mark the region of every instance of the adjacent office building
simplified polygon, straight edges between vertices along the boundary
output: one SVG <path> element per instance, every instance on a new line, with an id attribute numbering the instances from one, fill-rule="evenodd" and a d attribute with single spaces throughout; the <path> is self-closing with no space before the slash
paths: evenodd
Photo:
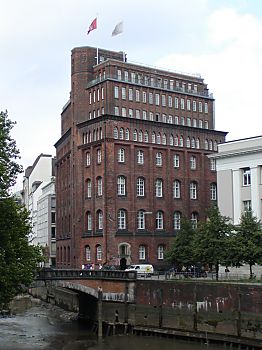
<path id="1" fill-rule="evenodd" d="M 195 227 L 206 215 L 206 208 L 216 202 L 217 191 L 215 162 L 206 156 L 217 151 L 218 144 L 225 142 L 226 133 L 215 129 L 214 99 L 202 77 L 198 75 L 183 74 L 135 64 L 127 61 L 125 53 L 89 47 L 80 47 L 72 50 L 71 63 L 71 87 L 70 98 L 63 109 L 61 117 L 61 137 L 55 145 L 57 161 L 56 165 L 57 241 L 57 266 L 61 268 L 72 267 L 80 267 L 85 264 L 99 264 L 119 265 L 123 268 L 132 263 L 151 263 L 159 269 L 164 266 L 164 253 L 180 228 L 181 217 L 186 216 Z"/>

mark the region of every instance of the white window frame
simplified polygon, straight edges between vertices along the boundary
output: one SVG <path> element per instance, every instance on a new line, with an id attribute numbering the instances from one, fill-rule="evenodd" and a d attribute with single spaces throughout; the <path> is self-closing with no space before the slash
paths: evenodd
<path id="1" fill-rule="evenodd" d="M 144 197 L 145 195 L 145 182 L 144 178 L 140 177 L 138 177 L 137 180 L 137 197 Z"/>
<path id="2" fill-rule="evenodd" d="M 157 211 L 156 216 L 156 229 L 159 230 L 163 230 L 164 228 L 164 215 L 162 211 Z"/>
<path id="3" fill-rule="evenodd" d="M 123 230 L 126 229 L 126 210 L 122 209 L 121 208 L 118 212 L 117 222 L 118 228 L 119 230 Z"/>
<path id="4" fill-rule="evenodd" d="M 175 154 L 173 157 L 173 164 L 174 168 L 179 168 L 180 166 L 179 162 L 180 164 L 180 158 L 178 154 Z"/>
<path id="5" fill-rule="evenodd" d="M 103 186 L 102 177 L 98 177 L 97 180 L 97 196 L 102 196 L 103 192 Z"/>
<path id="6" fill-rule="evenodd" d="M 125 150 L 124 148 L 120 148 L 119 150 L 118 148 L 118 162 L 120 163 L 124 163 L 125 161 Z"/>
<path id="7" fill-rule="evenodd" d="M 141 261 L 146 260 L 146 247 L 144 245 L 140 245 L 139 248 L 139 260 Z"/>
<path id="8" fill-rule="evenodd" d="M 157 259 L 160 260 L 164 260 L 164 252 L 165 248 L 164 250 L 164 245 L 158 245 L 157 252 Z"/>
<path id="9" fill-rule="evenodd" d="M 156 178 L 155 185 L 155 196 L 158 198 L 162 198 L 163 196 L 163 180 L 159 178 L 157 180 Z"/>
<path id="10" fill-rule="evenodd" d="M 143 210 L 139 210 L 137 213 L 137 228 L 138 230 L 142 230 L 145 229 L 145 211 Z"/>
<path id="11" fill-rule="evenodd" d="M 144 151 L 140 150 L 138 150 L 137 153 L 137 163 L 141 165 L 144 164 Z"/>
<path id="12" fill-rule="evenodd" d="M 180 230 L 181 228 L 181 213 L 179 211 L 175 211 L 174 213 L 173 220 L 173 226 L 174 230 Z"/>
<path id="13" fill-rule="evenodd" d="M 179 180 L 175 180 L 173 183 L 173 198 L 177 199 L 181 198 L 181 184 Z"/>
<path id="14" fill-rule="evenodd" d="M 191 182 L 190 185 L 190 199 L 195 200 L 197 199 L 197 183 L 195 182 Z"/>
<path id="15" fill-rule="evenodd" d="M 126 178 L 123 176 L 121 175 L 117 177 L 117 195 L 120 196 L 125 196 L 126 194 Z"/>
<path id="16" fill-rule="evenodd" d="M 156 161 L 156 166 L 162 166 L 162 153 L 161 152 L 157 152 L 156 155 L 156 159 L 155 157 Z"/>

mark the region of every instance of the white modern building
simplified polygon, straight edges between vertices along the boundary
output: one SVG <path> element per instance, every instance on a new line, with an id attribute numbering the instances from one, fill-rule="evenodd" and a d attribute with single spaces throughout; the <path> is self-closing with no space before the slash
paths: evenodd
<path id="1" fill-rule="evenodd" d="M 55 252 L 53 253 L 55 246 L 55 168 L 55 159 L 50 155 L 44 154 L 40 154 L 36 159 L 32 166 L 29 166 L 25 171 L 23 182 L 22 199 L 23 203 L 30 213 L 32 227 L 32 231 L 29 237 L 30 243 L 34 245 L 40 245 L 44 248 L 44 252 L 48 258 L 47 266 L 54 265 L 55 261 Z"/>
<path id="2" fill-rule="evenodd" d="M 231 218 L 233 224 L 238 224 L 240 220 L 243 211 L 251 209 L 258 220 L 262 220 L 262 136 L 255 137 L 226 142 L 218 145 L 218 153 L 210 155 L 211 161 L 216 162 L 217 176 L 217 202 L 221 214 Z"/>

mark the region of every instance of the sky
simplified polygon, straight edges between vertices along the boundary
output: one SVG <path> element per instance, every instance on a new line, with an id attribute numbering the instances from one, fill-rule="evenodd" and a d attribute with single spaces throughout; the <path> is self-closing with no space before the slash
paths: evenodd
<path id="1" fill-rule="evenodd" d="M 41 153 L 55 155 L 54 145 L 61 135 L 60 116 L 63 107 L 69 99 L 70 87 L 70 69 L 71 51 L 74 47 L 87 46 L 99 47 L 117 51 L 125 51 L 128 61 L 184 73 L 197 73 L 201 75 L 215 99 L 215 129 L 228 132 L 226 141 L 261 135 L 260 109 L 262 85 L 262 0 L 163 0 L 159 1 L 145 0 L 22 0 L 0 0 L 0 46 L 1 50 L 0 79 L 0 111 L 8 111 L 9 118 L 16 123 L 11 134 L 16 141 L 21 157 L 20 162 L 26 170 Z M 123 33 L 113 37 L 111 35 L 116 24 L 123 20 Z M 97 16 L 97 29 L 87 34 L 88 27 Z M 16 190 L 22 187 L 20 176 L 17 183 Z"/>

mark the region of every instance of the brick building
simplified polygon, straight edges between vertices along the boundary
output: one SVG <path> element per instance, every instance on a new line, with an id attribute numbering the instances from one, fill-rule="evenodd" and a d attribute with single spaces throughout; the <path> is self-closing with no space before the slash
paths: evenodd
<path id="1" fill-rule="evenodd" d="M 187 75 L 134 64 L 127 62 L 125 54 L 91 47 L 81 47 L 72 50 L 71 83 L 70 99 L 63 109 L 61 117 L 61 138 L 56 142 L 57 158 L 56 192 L 57 196 L 57 266 L 62 268 L 71 267 L 80 267 L 84 264 L 119 264 L 123 267 L 127 264 L 149 262 L 160 268 L 164 263 L 164 252 L 179 228 L 182 215 L 192 220 L 193 225 L 205 217 L 205 209 L 216 201 L 216 174 L 214 160 L 208 159 L 207 155 L 217 150 L 217 145 L 225 140 L 226 132 L 215 131 L 214 114 L 214 100 L 202 78 L 196 75 Z"/>

